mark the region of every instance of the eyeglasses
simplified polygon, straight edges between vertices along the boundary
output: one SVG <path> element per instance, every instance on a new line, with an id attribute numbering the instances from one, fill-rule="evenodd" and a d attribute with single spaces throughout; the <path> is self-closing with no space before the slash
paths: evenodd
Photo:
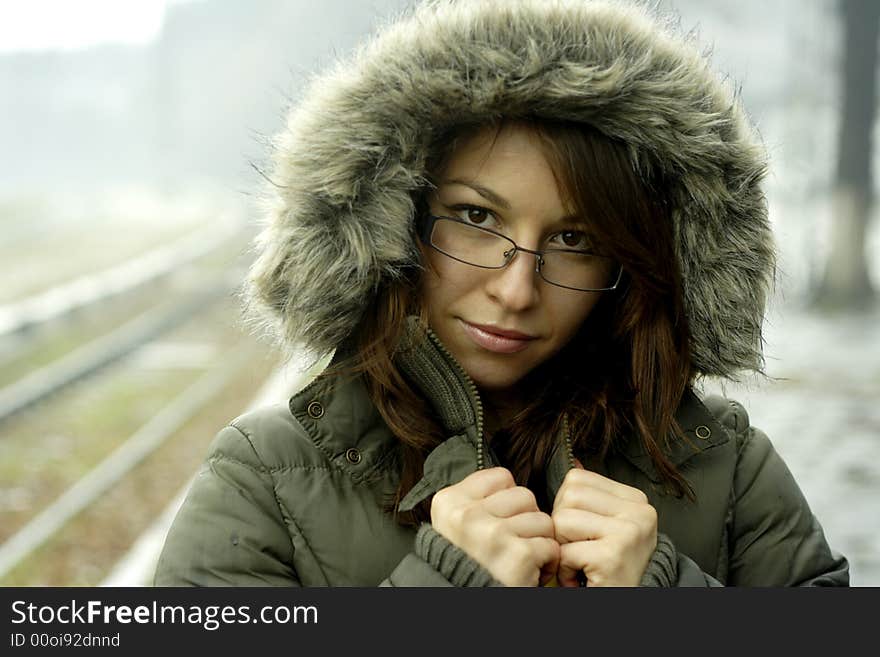
<path id="1" fill-rule="evenodd" d="M 502 269 L 512 261 L 519 250 L 536 256 L 536 271 L 544 281 L 556 286 L 579 291 L 603 291 L 616 289 L 622 277 L 622 268 L 609 257 L 597 255 L 585 250 L 571 249 L 556 249 L 532 250 L 521 247 L 507 237 L 497 232 L 450 217 L 427 215 L 418 223 L 419 237 L 426 245 L 459 262 L 486 269 Z"/>

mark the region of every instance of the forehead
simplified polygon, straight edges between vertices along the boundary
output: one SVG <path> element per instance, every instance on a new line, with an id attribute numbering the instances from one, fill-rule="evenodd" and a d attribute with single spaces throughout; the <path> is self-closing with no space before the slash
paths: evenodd
<path id="1" fill-rule="evenodd" d="M 458 139 L 438 178 L 438 186 L 443 190 L 474 183 L 476 187 L 490 189 L 513 206 L 551 205 L 558 209 L 564 207 L 564 193 L 546 152 L 546 147 L 536 132 L 521 124 L 507 123 L 499 127 L 487 127 Z"/>

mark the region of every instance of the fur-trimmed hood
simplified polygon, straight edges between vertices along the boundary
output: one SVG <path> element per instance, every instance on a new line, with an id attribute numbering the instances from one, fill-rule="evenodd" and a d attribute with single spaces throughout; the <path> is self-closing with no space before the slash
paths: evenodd
<path id="1" fill-rule="evenodd" d="M 731 85 L 715 73 L 694 45 L 641 5 L 589 0 L 444 0 L 425 3 L 384 28 L 350 58 L 312 80 L 275 143 L 272 198 L 268 223 L 258 241 L 259 254 L 248 279 L 250 304 L 272 323 L 282 342 L 327 353 L 349 336 L 381 286 L 418 262 L 412 192 L 425 186 L 425 161 L 432 136 L 454 124 L 526 115 L 583 122 L 627 144 L 633 169 L 646 178 L 660 174 L 667 184 L 692 341 L 692 361 L 698 373 L 736 378 L 738 371 L 760 369 L 762 362 L 761 324 L 774 269 L 774 254 L 762 181 L 766 167 L 765 153 Z"/>

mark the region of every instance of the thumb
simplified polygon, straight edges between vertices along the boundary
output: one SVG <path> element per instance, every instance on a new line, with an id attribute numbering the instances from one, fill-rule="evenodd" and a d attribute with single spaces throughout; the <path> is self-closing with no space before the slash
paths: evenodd
<path id="1" fill-rule="evenodd" d="M 579 570 L 571 566 L 560 563 L 556 574 L 559 587 L 579 587 L 580 583 L 578 577 Z"/>

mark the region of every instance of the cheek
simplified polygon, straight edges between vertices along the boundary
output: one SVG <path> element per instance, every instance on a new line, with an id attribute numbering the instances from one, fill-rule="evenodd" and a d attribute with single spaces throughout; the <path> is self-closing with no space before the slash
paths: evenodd
<path id="1" fill-rule="evenodd" d="M 459 264 L 445 257 L 435 258 L 430 253 L 425 261 L 425 269 L 422 279 L 422 295 L 428 307 L 429 311 L 436 310 L 438 305 L 445 305 L 453 302 L 469 293 L 476 286 L 476 279 L 469 267 L 463 266 L 455 266 Z"/>
<path id="2" fill-rule="evenodd" d="M 598 293 L 581 293 L 584 295 L 576 298 L 566 297 L 554 299 L 552 306 L 553 310 L 554 324 L 556 328 L 558 341 L 564 345 L 576 334 L 599 300 Z"/>

